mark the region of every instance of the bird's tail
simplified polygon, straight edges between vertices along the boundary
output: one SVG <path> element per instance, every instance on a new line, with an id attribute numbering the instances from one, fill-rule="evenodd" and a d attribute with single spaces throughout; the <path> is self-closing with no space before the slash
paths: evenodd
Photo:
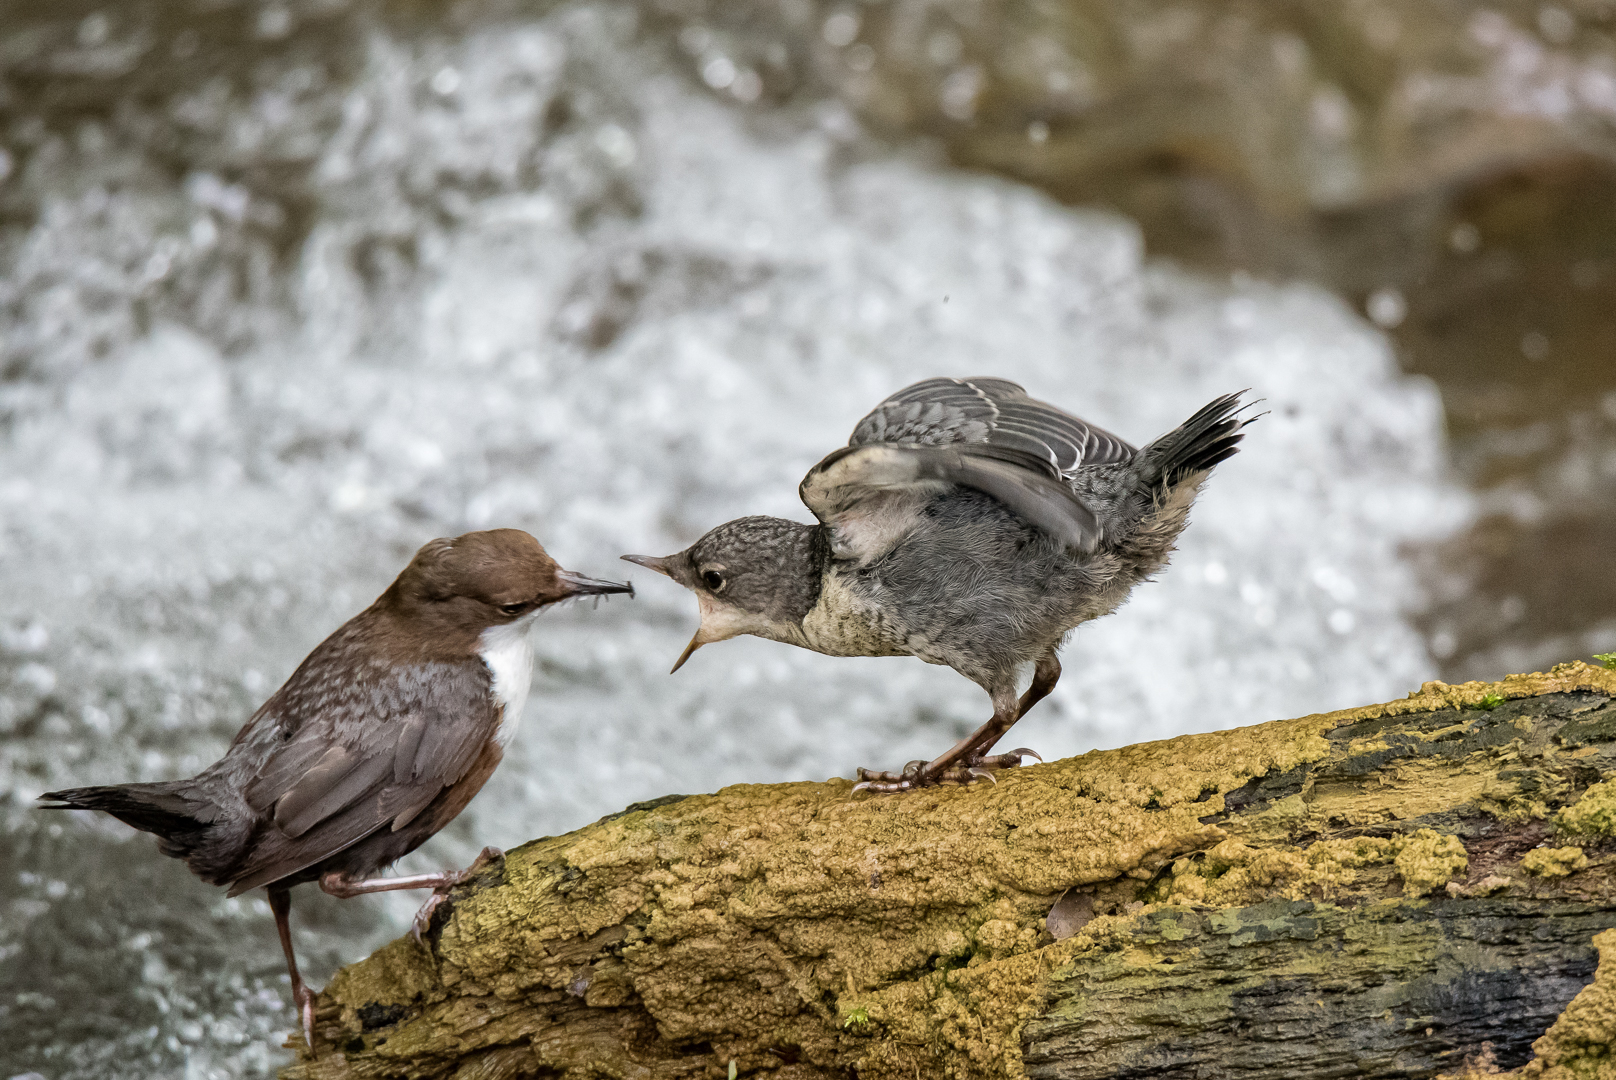
<path id="1" fill-rule="evenodd" d="M 1241 391 L 1219 397 L 1201 409 L 1181 425 L 1145 447 L 1138 458 L 1141 478 L 1148 486 L 1158 484 L 1170 488 L 1199 474 L 1203 475 L 1219 463 L 1235 454 L 1243 437 L 1241 430 L 1255 418 L 1238 419 L 1236 415 L 1245 405 Z"/>
<path id="2" fill-rule="evenodd" d="M 182 794 L 181 789 L 190 785 L 188 781 L 158 782 L 76 788 L 46 793 L 38 797 L 44 809 L 87 809 L 103 811 L 140 830 L 154 834 L 159 838 L 159 847 L 164 854 L 183 859 L 191 855 L 204 838 L 211 822 L 197 815 L 206 805 Z"/>

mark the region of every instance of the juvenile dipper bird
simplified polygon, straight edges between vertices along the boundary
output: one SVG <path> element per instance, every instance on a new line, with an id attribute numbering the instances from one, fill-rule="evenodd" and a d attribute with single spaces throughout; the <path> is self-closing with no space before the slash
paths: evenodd
<path id="1" fill-rule="evenodd" d="M 743 517 L 715 528 L 686 550 L 662 558 L 628 555 L 623 558 L 665 574 L 698 595 L 701 623 L 673 671 L 703 645 L 747 633 L 837 656 L 909 655 L 953 668 L 988 691 L 995 711 L 989 722 L 932 761 L 912 761 L 899 773 L 861 769 L 855 791 L 896 792 L 939 783 L 968 783 L 1037 755 L 1024 748 L 989 757 L 994 742 L 1056 685 L 1061 670 L 1056 652 L 1073 627 L 1117 609 L 1134 586 L 1164 566 L 1200 486 L 1214 466 L 1235 453 L 1241 436 L 1240 394 L 1222 396 L 1142 450 L 997 378 L 932 378 L 897 392 L 859 422 L 847 444 L 810 469 L 798 492 L 820 523 L 812 526 L 770 517 Z M 1017 698 L 1016 678 L 1031 663 L 1031 687 Z"/>
<path id="2" fill-rule="evenodd" d="M 67 789 L 40 796 L 56 809 L 99 809 L 159 838 L 160 852 L 183 860 L 204 882 L 229 886 L 229 896 L 266 886 L 311 1055 L 316 992 L 303 985 L 295 960 L 288 921 L 290 887 L 310 880 L 337 897 L 401 889 L 434 890 L 413 921 L 417 939 L 447 892 L 503 853 L 488 847 L 466 871 L 389 878 L 369 876 L 421 845 L 461 813 L 496 768 L 519 722 L 530 685 L 532 655 L 527 633 L 540 610 L 575 596 L 633 592 L 632 587 L 561 570 L 532 536 L 519 530 L 501 529 L 430 541 L 379 599 L 316 647 L 281 688 L 252 715 L 220 760 L 190 780 Z"/>

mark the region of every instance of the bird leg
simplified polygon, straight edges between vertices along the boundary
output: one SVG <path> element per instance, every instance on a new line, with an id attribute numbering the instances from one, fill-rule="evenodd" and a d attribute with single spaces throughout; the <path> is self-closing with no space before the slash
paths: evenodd
<path id="1" fill-rule="evenodd" d="M 276 921 L 277 930 L 289 970 L 293 1000 L 300 1016 L 303 1031 L 311 1058 L 316 1056 L 313 1027 L 314 1023 L 316 993 L 303 983 L 296 962 L 289 925 L 290 896 L 289 889 L 272 887 L 267 890 L 269 902 Z"/>
<path id="2" fill-rule="evenodd" d="M 990 692 L 995 708 L 993 718 L 931 762 L 909 762 L 901 773 L 881 772 L 860 768 L 854 791 L 867 790 L 879 793 L 892 793 L 942 783 L 968 784 L 978 779 L 993 779 L 991 770 L 1019 766 L 1023 757 L 1042 758 L 1026 747 L 990 757 L 986 753 L 1020 717 L 1051 692 L 1060 677 L 1061 667 L 1052 648 L 1037 660 L 1032 683 L 1019 700 L 1015 697 L 1013 685 L 996 688 Z"/>
<path id="3" fill-rule="evenodd" d="M 416 941 L 420 944 L 435 909 L 446 900 L 450 889 L 469 880 L 491 864 L 504 858 L 504 853 L 495 847 L 486 847 L 465 870 L 387 878 L 355 879 L 340 871 L 330 871 L 319 878 L 320 889 L 338 898 L 348 898 L 369 893 L 428 888 L 434 890 L 413 918 L 413 931 Z"/>
<path id="4" fill-rule="evenodd" d="M 1054 689 L 1062 673 L 1062 668 L 1053 647 L 1036 662 L 1032 683 L 1018 701 L 1017 719 L 1023 716 Z M 1042 761 L 1040 756 L 1024 748 L 991 757 L 979 757 L 974 766 L 980 768 L 1016 767 L 1023 756 L 1032 756 Z M 977 754 L 985 754 L 1008 728 L 1008 725 L 976 749 Z M 993 725 L 991 721 L 975 734 L 983 735 Z"/>

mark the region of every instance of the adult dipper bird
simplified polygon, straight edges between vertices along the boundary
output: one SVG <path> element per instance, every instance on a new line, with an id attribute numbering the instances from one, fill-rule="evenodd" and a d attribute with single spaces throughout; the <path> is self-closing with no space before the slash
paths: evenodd
<path id="1" fill-rule="evenodd" d="M 540 610 L 577 596 L 633 592 L 631 585 L 593 579 L 560 569 L 533 537 L 519 530 L 499 529 L 430 541 L 378 600 L 317 646 L 280 689 L 251 716 L 220 760 L 190 780 L 67 789 L 40 796 L 54 808 L 96 809 L 158 836 L 161 853 L 181 859 L 205 882 L 229 886 L 229 896 L 266 886 L 311 1055 L 316 992 L 303 985 L 295 960 L 288 921 L 290 887 L 310 880 L 339 897 L 402 889 L 433 889 L 414 922 L 417 939 L 448 890 L 503 854 L 490 847 L 465 871 L 389 878 L 369 876 L 421 845 L 458 815 L 493 773 L 521 718 L 530 683 L 532 656 L 527 634 Z"/>
<path id="2" fill-rule="evenodd" d="M 860 421 L 847 444 L 810 469 L 798 492 L 820 523 L 812 526 L 770 517 L 745 517 L 718 526 L 684 551 L 660 558 L 630 555 L 623 558 L 665 574 L 697 594 L 702 623 L 673 670 L 705 644 L 748 633 L 837 656 L 912 655 L 956 670 L 988 691 L 995 711 L 987 723 L 934 760 L 911 762 L 899 773 L 860 769 L 856 790 L 896 792 L 939 783 L 968 783 L 1037 755 L 1024 748 L 989 757 L 994 742 L 1056 685 L 1061 670 L 1056 652 L 1073 627 L 1117 609 L 1134 586 L 1164 566 L 1200 486 L 1214 466 L 1235 453 L 1242 437 L 1239 393 L 1217 398 L 1175 430 L 1140 449 L 997 378 L 932 378 L 897 392 Z M 1017 697 L 1017 674 L 1032 663 L 1032 685 Z"/>

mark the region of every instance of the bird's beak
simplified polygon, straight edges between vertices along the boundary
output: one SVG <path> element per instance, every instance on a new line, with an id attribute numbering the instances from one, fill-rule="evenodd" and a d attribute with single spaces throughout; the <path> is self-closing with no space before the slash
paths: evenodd
<path id="1" fill-rule="evenodd" d="M 709 639 L 703 637 L 703 630 L 699 628 L 686 647 L 676 662 L 670 670 L 670 674 L 677 672 L 701 645 L 707 644 Z"/>
<path id="2" fill-rule="evenodd" d="M 636 555 L 624 555 L 620 557 L 626 561 L 640 565 L 671 578 L 670 561 L 672 557 L 655 557 Z"/>
<path id="3" fill-rule="evenodd" d="M 566 587 L 568 596 L 595 595 L 622 593 L 634 594 L 632 583 L 618 583 L 605 580 L 590 578 L 572 571 L 560 570 L 555 575 Z"/>
<path id="4" fill-rule="evenodd" d="M 697 593 L 701 621 L 700 626 L 671 670 L 670 674 L 679 670 L 695 651 L 706 644 L 726 640 L 751 631 L 745 616 L 704 593 Z"/>
<path id="5" fill-rule="evenodd" d="M 706 644 L 724 640 L 750 631 L 738 621 L 736 613 L 701 590 L 694 588 L 681 577 L 691 573 L 683 551 L 666 557 L 623 555 L 622 559 L 653 570 L 691 589 L 696 593 L 701 615 L 701 624 L 671 669 L 670 674 L 679 670 L 699 648 Z M 676 576 L 675 570 L 681 570 L 680 576 Z"/>
<path id="6" fill-rule="evenodd" d="M 675 580 L 672 570 L 674 556 L 659 557 L 625 554 L 620 557 L 624 560 L 645 567 Z M 678 671 L 698 648 L 715 638 L 704 637 L 704 628 L 699 628 L 670 670 L 670 674 Z"/>

